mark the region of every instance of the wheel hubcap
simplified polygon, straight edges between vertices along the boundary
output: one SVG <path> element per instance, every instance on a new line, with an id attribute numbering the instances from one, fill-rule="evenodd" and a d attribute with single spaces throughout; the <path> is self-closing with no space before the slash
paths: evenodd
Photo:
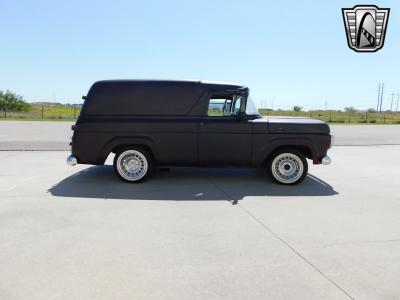
<path id="1" fill-rule="evenodd" d="M 120 175 L 127 180 L 132 181 L 136 181 L 142 178 L 147 172 L 148 167 L 148 163 L 146 158 L 141 152 L 134 150 L 127 150 L 120 154 L 117 160 L 117 168 Z"/>
<path id="2" fill-rule="evenodd" d="M 271 167 L 273 176 L 279 181 L 283 183 L 292 183 L 298 180 L 302 176 L 304 169 L 303 163 L 300 158 L 296 155 L 291 153 L 284 153 L 277 156 L 273 161 Z"/>

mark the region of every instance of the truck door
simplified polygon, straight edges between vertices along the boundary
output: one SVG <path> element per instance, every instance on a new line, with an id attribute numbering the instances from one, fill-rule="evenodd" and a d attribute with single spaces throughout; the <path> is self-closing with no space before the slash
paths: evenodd
<path id="1" fill-rule="evenodd" d="M 241 117 L 241 112 L 244 106 L 244 96 L 226 93 L 216 93 L 210 95 L 206 112 L 199 125 L 199 137 L 198 141 L 199 153 L 199 163 L 203 165 L 214 165 L 241 166 L 250 165 L 252 160 L 252 124 L 248 119 Z"/>

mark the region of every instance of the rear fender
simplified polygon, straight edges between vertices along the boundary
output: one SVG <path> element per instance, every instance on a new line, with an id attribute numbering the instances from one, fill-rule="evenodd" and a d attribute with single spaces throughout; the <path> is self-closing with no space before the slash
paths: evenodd
<path id="1" fill-rule="evenodd" d="M 149 149 L 150 149 L 151 153 L 152 154 L 154 159 L 157 160 L 157 154 L 155 144 L 153 140 L 147 137 L 137 136 L 119 136 L 121 137 L 116 137 L 110 140 L 103 148 L 98 159 L 100 163 L 101 162 L 104 163 L 108 156 L 112 151 L 118 147 L 120 147 L 126 145 L 144 146 Z"/>

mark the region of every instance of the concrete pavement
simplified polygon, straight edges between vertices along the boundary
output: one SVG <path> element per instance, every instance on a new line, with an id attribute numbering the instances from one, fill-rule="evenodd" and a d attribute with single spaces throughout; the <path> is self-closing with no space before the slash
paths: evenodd
<path id="1" fill-rule="evenodd" d="M 72 122 L 54 121 L 0 121 L 0 150 L 69 150 L 70 148 L 69 144 L 72 134 L 71 128 Z"/>
<path id="2" fill-rule="evenodd" d="M 0 172 L 0 299 L 209 299 L 400 299 L 400 199 L 398 187 L 400 176 L 400 146 L 334 147 L 330 152 L 334 163 L 329 166 L 310 166 L 310 174 L 300 186 L 284 187 L 269 182 L 263 171 L 174 168 L 169 172 L 159 172 L 147 182 L 135 185 L 122 183 L 114 175 L 111 166 L 95 167 L 85 166 L 67 167 L 64 160 L 68 152 L 0 152 L 2 164 Z"/>

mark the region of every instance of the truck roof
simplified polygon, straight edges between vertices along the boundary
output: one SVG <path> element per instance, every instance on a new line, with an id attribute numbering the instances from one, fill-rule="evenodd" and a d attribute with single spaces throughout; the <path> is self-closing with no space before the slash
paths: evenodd
<path id="1" fill-rule="evenodd" d="M 184 115 L 189 113 L 198 114 L 198 107 L 195 105 L 203 94 L 208 91 L 217 92 L 223 92 L 248 89 L 245 86 L 233 83 L 216 82 L 196 80 L 160 80 L 137 79 L 133 80 L 104 80 L 95 82 L 90 89 L 86 98 L 83 114 L 92 115 Z"/>
<path id="2" fill-rule="evenodd" d="M 94 83 L 93 85 L 100 85 L 105 84 L 109 85 L 116 84 L 116 85 L 121 84 L 143 85 L 152 84 L 158 85 L 161 84 L 167 84 L 171 86 L 175 86 L 178 87 L 184 85 L 198 85 L 211 88 L 217 88 L 215 87 L 224 88 L 231 88 L 236 89 L 246 88 L 244 85 L 236 83 L 225 82 L 215 81 L 202 80 L 184 79 L 180 80 L 166 79 L 112 79 L 110 80 L 101 80 Z"/>

